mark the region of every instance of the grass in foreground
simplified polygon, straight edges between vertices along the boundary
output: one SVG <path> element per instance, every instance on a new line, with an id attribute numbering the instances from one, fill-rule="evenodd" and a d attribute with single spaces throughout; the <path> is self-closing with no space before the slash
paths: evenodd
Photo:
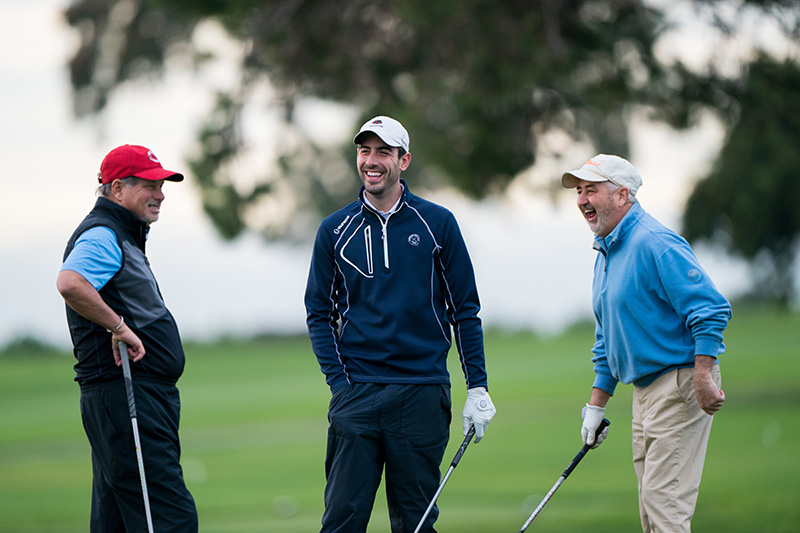
<path id="1" fill-rule="evenodd" d="M 318 530 L 321 514 L 328 391 L 306 338 L 284 338 L 187 346 L 188 366 L 180 385 L 183 404 L 182 439 L 186 480 L 198 503 L 202 532 L 306 532 Z M 471 445 L 439 499 L 441 532 L 516 532 L 580 448 L 579 412 L 588 397 L 593 375 L 589 358 L 593 328 L 582 325 L 556 338 L 541 338 L 525 333 L 488 332 L 486 342 L 491 392 L 498 411 L 483 442 Z M 704 532 L 797 532 L 800 464 L 795 458 L 794 443 L 800 440 L 800 317 L 762 309 L 736 309 L 725 339 L 729 349 L 722 359 L 723 387 L 729 399 L 714 422 L 694 528 Z M 77 385 L 72 382 L 71 355 L 35 357 L 0 355 L 0 532 L 82 532 L 88 529 L 91 476 L 90 451 L 81 427 Z M 607 442 L 587 456 L 538 517 L 530 529 L 553 532 L 639 532 L 635 477 L 630 462 L 630 387 L 621 385 L 606 412 L 613 425 Z M 451 356 L 454 421 L 443 472 L 462 441 L 460 415 L 466 390 L 455 357 Z M 369 533 L 389 532 L 383 491 L 378 494 Z"/>

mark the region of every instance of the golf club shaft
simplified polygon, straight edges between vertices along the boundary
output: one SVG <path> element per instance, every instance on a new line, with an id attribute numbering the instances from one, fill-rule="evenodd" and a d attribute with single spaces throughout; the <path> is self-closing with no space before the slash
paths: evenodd
<path id="1" fill-rule="evenodd" d="M 562 475 L 534 511 L 525 523 L 520 530 L 520 532 L 524 532 L 550 499 L 566 478 Z"/>
<path id="2" fill-rule="evenodd" d="M 436 492 L 430 502 L 426 510 L 413 533 L 419 533 L 426 519 L 430 513 L 449 478 L 455 468 L 459 462 L 475 433 L 474 424 L 469 430 L 458 450 L 449 468 Z"/>
<path id="3" fill-rule="evenodd" d="M 568 466 L 557 481 L 520 529 L 518 533 L 523 533 L 537 516 L 561 485 L 571 473 L 577 465 L 591 448 L 591 446 L 585 443 L 581 449 Z M 610 423 L 607 419 L 603 420 L 596 431 L 595 436 L 597 438 Z"/>
<path id="4" fill-rule="evenodd" d="M 119 346 L 125 384 L 132 427 L 143 496 L 146 517 L 149 533 L 153 533 L 153 528 L 143 460 L 137 419 L 129 359 L 126 344 L 123 342 L 119 342 Z"/>

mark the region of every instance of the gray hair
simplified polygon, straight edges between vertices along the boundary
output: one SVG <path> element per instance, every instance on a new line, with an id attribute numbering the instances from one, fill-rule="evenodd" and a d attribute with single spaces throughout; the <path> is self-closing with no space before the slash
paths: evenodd
<path id="1" fill-rule="evenodd" d="M 606 188 L 610 194 L 615 192 L 622 187 L 610 181 L 605 181 Z M 632 204 L 637 202 L 635 195 L 631 194 L 629 190 L 627 203 Z"/>
<path id="2" fill-rule="evenodd" d="M 113 181 L 108 183 L 100 185 L 96 190 L 96 195 L 102 197 L 106 198 L 110 197 Z M 119 179 L 120 182 L 129 187 L 134 185 L 140 178 L 133 176 L 128 177 Z"/>

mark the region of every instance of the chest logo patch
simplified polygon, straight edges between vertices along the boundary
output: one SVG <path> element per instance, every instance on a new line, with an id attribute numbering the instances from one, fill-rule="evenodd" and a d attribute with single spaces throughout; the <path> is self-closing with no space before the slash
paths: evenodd
<path id="1" fill-rule="evenodd" d="M 420 242 L 420 236 L 417 234 L 410 234 L 408 238 L 408 243 L 413 246 L 419 246 Z"/>

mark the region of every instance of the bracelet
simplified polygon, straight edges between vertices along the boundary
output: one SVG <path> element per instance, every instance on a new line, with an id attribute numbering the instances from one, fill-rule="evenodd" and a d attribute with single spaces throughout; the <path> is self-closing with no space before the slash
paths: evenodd
<path id="1" fill-rule="evenodd" d="M 113 329 L 113 332 L 118 332 L 122 326 L 124 322 L 124 318 L 120 315 L 120 321 L 118 325 Z M 106 331 L 112 332 L 111 328 Z"/>

